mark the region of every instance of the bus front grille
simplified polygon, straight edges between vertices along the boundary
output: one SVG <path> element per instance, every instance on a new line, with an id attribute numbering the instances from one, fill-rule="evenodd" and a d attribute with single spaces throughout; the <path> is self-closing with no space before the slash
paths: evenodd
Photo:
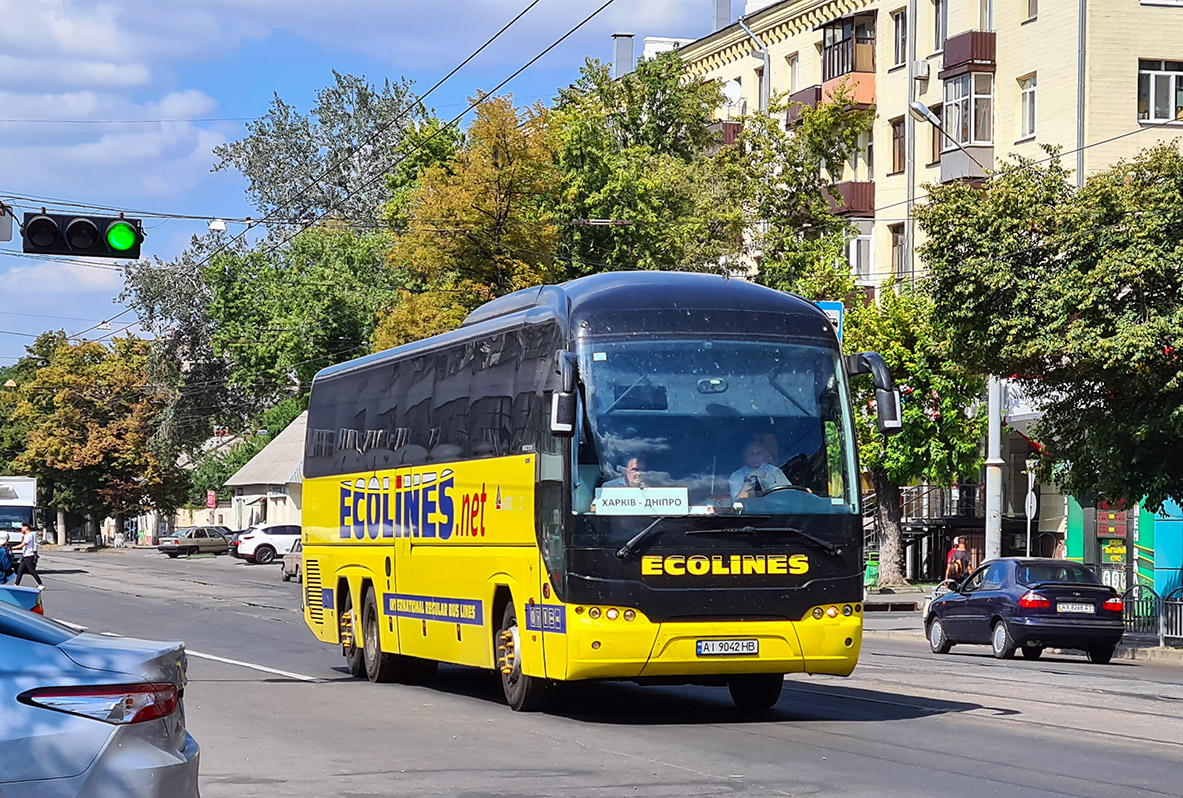
<path id="1" fill-rule="evenodd" d="M 323 624 L 324 620 L 323 613 L 323 597 L 319 564 L 317 560 L 307 559 L 304 564 L 305 571 L 304 576 L 305 602 L 310 620 L 317 624 Z"/>

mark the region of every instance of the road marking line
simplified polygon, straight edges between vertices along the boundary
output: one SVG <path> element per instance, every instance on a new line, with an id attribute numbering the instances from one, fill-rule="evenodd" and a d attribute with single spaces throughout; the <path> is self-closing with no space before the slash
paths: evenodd
<path id="1" fill-rule="evenodd" d="M 186 648 L 188 655 L 195 657 L 238 666 L 266 673 L 282 676 L 301 681 L 313 683 L 324 683 L 324 679 L 276 669 L 265 666 L 199 652 Z"/>

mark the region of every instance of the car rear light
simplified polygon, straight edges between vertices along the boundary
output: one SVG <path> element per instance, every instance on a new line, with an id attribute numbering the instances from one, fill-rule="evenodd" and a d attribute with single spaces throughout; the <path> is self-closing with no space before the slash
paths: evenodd
<path id="1" fill-rule="evenodd" d="M 62 687 L 33 690 L 21 695 L 20 700 L 24 703 L 66 713 L 95 719 L 103 722 L 119 725 L 139 723 L 169 717 L 178 707 L 178 691 L 174 685 L 167 683 L 145 683 L 147 684 Z"/>
<path id="2" fill-rule="evenodd" d="M 1102 606 L 1104 610 L 1119 612 L 1124 612 L 1124 603 L 1122 598 L 1114 596 L 1106 600 Z"/>
<path id="3" fill-rule="evenodd" d="M 1020 598 L 1018 603 L 1020 607 L 1029 609 L 1038 608 L 1050 608 L 1050 601 L 1047 597 L 1030 590 Z"/>
<path id="4" fill-rule="evenodd" d="M 44 611 L 43 604 L 39 595 L 35 605 L 30 611 L 36 614 L 44 615 Z"/>

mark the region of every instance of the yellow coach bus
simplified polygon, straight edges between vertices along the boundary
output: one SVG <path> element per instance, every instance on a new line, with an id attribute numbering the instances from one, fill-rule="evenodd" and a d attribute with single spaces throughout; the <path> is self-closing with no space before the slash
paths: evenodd
<path id="1" fill-rule="evenodd" d="M 703 274 L 639 272 L 607 274 L 517 292 L 479 307 L 456 331 L 325 369 L 312 385 L 304 468 L 305 622 L 321 641 L 341 646 L 351 673 L 377 681 L 430 679 L 440 661 L 497 670 L 512 709 L 538 709 L 555 682 L 599 679 L 727 685 L 737 706 L 760 709 L 776 703 L 786 673 L 850 674 L 857 661 L 862 632 L 862 533 L 853 420 L 847 376 L 873 373 L 881 430 L 899 429 L 899 400 L 878 354 L 842 357 L 833 327 L 814 304 L 748 282 Z"/>

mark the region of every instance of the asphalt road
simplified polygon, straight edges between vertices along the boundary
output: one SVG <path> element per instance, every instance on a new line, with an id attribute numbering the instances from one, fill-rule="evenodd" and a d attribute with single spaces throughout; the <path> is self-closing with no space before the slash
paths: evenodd
<path id="1" fill-rule="evenodd" d="M 774 713 L 754 719 L 736 711 L 722 688 L 645 688 L 624 684 L 591 684 L 568 690 L 550 714 L 517 714 L 506 709 L 492 675 L 446 666 L 432 687 L 377 685 L 348 678 L 337 650 L 317 642 L 302 624 L 298 584 L 280 582 L 278 566 L 252 566 L 223 557 L 171 560 L 149 552 L 121 550 L 88 554 L 46 553 L 42 559 L 47 614 L 97 631 L 185 641 L 192 655 L 186 703 L 190 730 L 202 746 L 202 794 L 207 798 L 269 796 L 456 796 L 764 796 L 1094 796 L 1104 798 L 1183 795 L 1183 668 L 1126 661 L 1097 667 L 1076 656 L 999 662 L 982 649 L 936 658 L 919 642 L 867 638 L 857 673 L 848 679 L 792 676 Z"/>

